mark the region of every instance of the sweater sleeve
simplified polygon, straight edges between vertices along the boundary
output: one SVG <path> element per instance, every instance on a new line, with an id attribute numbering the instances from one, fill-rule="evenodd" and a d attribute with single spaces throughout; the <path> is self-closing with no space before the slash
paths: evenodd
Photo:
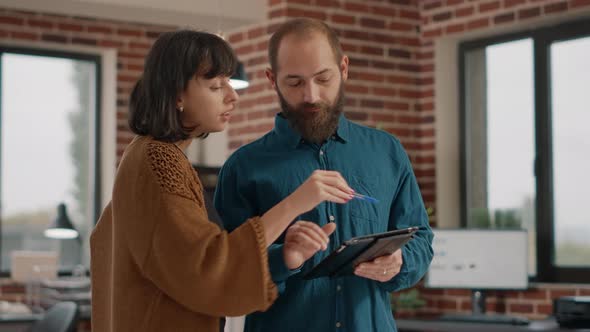
<path id="1" fill-rule="evenodd" d="M 222 230 L 208 219 L 202 203 L 192 193 L 201 188 L 191 188 L 188 180 L 193 174 L 159 169 L 170 163 L 170 156 L 166 156 L 169 160 L 156 160 L 151 164 L 155 180 L 154 190 L 147 190 L 148 197 L 143 204 L 145 209 L 142 213 L 143 223 L 154 225 L 147 246 L 147 252 L 135 257 L 142 257 L 139 263 L 142 273 L 167 295 L 190 310 L 214 316 L 236 316 L 267 309 L 277 296 L 276 286 L 270 278 L 264 230 L 258 218 L 252 218 L 230 234 Z M 143 246 L 134 246 L 130 243 L 130 248 Z"/>

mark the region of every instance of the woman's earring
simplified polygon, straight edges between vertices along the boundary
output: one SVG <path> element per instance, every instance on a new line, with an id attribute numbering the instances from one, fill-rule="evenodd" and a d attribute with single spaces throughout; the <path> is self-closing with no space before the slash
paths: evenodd
<path id="1" fill-rule="evenodd" d="M 184 111 L 184 107 L 183 106 L 179 106 L 179 109 L 177 109 L 181 112 L 183 112 Z"/>

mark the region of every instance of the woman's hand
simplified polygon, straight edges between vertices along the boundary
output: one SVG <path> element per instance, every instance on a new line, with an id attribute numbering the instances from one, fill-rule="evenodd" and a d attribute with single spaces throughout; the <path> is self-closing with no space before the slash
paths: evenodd
<path id="1" fill-rule="evenodd" d="M 304 213 L 312 209 L 322 202 L 327 201 L 343 204 L 351 200 L 353 197 L 354 190 L 350 187 L 338 171 L 315 170 L 309 178 L 290 195 L 285 200 L 289 200 L 289 204 L 300 211 L 300 213 Z"/>

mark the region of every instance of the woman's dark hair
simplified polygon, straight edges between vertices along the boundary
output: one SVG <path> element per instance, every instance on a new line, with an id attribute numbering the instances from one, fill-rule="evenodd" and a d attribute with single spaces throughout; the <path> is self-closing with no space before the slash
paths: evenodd
<path id="1" fill-rule="evenodd" d="M 189 81 L 197 75 L 209 79 L 219 76 L 231 76 L 237 67 L 237 59 L 232 49 L 223 39 L 216 35 L 204 32 L 185 30 L 171 32 L 163 33 L 154 43 L 146 58 L 142 77 L 138 81 L 131 92 L 129 108 L 129 125 L 132 131 L 139 135 L 147 135 L 161 141 L 172 142 L 188 139 L 191 133 L 196 127 L 191 128 L 183 127 L 180 117 L 180 113 L 176 108 L 177 97 L 186 89 Z"/>

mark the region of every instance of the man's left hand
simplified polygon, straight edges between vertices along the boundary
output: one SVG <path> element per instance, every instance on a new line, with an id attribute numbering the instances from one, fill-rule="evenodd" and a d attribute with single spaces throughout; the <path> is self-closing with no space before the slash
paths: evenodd
<path id="1" fill-rule="evenodd" d="M 370 262 L 360 263 L 355 269 L 354 273 L 358 276 L 382 282 L 386 282 L 390 280 L 399 273 L 403 263 L 402 252 L 400 248 L 392 254 L 379 257 Z"/>

